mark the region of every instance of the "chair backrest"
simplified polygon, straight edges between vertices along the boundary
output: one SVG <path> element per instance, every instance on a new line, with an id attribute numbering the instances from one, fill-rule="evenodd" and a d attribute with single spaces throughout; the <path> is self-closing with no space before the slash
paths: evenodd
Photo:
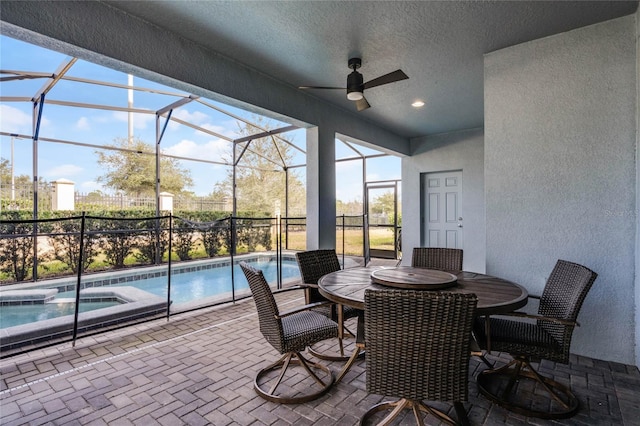
<path id="1" fill-rule="evenodd" d="M 461 271 L 463 268 L 463 250 L 461 249 L 425 247 L 416 247 L 413 249 L 412 262 L 411 266 L 450 271 Z"/>
<path id="2" fill-rule="evenodd" d="M 317 284 L 319 279 L 324 275 L 333 272 L 339 271 L 341 268 L 336 252 L 332 249 L 320 249 L 301 252 L 296 253 L 296 257 L 299 267 L 303 282 L 309 284 Z M 310 289 L 310 303 L 326 300 L 320 294 L 317 289 Z"/>
<path id="3" fill-rule="evenodd" d="M 368 392 L 417 400 L 467 401 L 468 374 L 472 325 L 478 299 L 474 294 L 405 290 L 369 290 L 365 291 L 366 384 Z"/>
<path id="4" fill-rule="evenodd" d="M 267 341 L 277 350 L 282 353 L 285 346 L 283 328 L 281 320 L 276 317 L 279 315 L 279 310 L 272 292 L 264 276 L 262 271 L 255 268 L 245 262 L 240 262 L 240 266 L 249 284 L 258 313 L 259 323 L 261 332 Z"/>
<path id="5" fill-rule="evenodd" d="M 540 299 L 538 313 L 543 316 L 556 318 L 575 322 L 585 298 L 597 276 L 595 272 L 581 265 L 563 260 L 558 260 L 548 279 Z M 543 328 L 553 336 L 562 347 L 568 360 L 569 347 L 574 326 L 567 326 L 547 321 L 539 320 L 538 325 Z"/>

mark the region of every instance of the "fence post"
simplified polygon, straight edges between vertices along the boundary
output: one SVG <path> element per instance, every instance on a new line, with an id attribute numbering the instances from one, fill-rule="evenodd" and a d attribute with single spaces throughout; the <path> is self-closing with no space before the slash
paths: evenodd
<path id="1" fill-rule="evenodd" d="M 232 246 L 229 248 L 231 267 L 231 271 L 232 293 L 232 301 L 235 302 L 235 282 L 234 265 L 235 243 L 235 218 L 230 215 L 229 218 L 230 222 L 229 223 L 230 233 L 229 244 Z"/>
<path id="2" fill-rule="evenodd" d="M 281 228 L 282 220 L 280 215 L 278 211 L 275 218 L 276 224 L 276 257 L 277 279 L 277 288 L 280 289 L 282 288 L 282 236 L 282 232 Z"/>
<path id="3" fill-rule="evenodd" d="M 75 304 L 74 320 L 73 329 L 73 339 L 72 346 L 75 347 L 78 329 L 79 306 L 80 304 L 80 292 L 81 282 L 83 267 L 84 242 L 85 226 L 85 216 L 86 214 L 83 210 L 81 219 L 80 236 L 78 263 L 77 283 L 76 287 Z"/>
<path id="4" fill-rule="evenodd" d="M 168 279 L 167 284 L 167 321 L 169 321 L 170 316 L 171 294 L 171 277 L 172 255 L 172 228 L 173 224 L 172 217 L 172 213 L 169 213 L 169 232 L 168 255 L 168 266 L 167 275 Z M 158 249 L 155 250 L 158 251 Z"/>

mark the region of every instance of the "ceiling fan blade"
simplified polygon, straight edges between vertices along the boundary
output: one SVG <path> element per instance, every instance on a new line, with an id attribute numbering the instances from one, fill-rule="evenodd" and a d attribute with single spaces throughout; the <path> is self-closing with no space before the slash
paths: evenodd
<path id="1" fill-rule="evenodd" d="M 369 108 L 371 106 L 370 105 L 364 96 L 359 100 L 355 101 L 356 103 L 356 107 L 359 112 Z"/>
<path id="2" fill-rule="evenodd" d="M 369 81 L 364 84 L 364 89 L 368 89 L 374 87 L 390 83 L 410 78 L 401 70 L 397 70 Z"/>
<path id="3" fill-rule="evenodd" d="M 346 88 L 342 87 L 336 87 L 318 86 L 300 86 L 297 88 L 302 89 L 327 89 L 336 90 L 334 89 L 341 90 L 346 90 Z"/>

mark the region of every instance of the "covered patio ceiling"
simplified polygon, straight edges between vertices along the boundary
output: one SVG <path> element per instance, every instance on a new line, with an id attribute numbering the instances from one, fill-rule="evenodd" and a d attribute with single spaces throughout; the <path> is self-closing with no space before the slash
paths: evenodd
<path id="1" fill-rule="evenodd" d="M 341 90 L 308 90 L 306 95 L 321 99 L 403 137 L 409 138 L 483 126 L 483 55 L 499 49 L 633 13 L 637 9 L 638 1 L 401 1 L 364 2 L 335 1 L 286 2 L 280 1 L 241 2 L 231 1 L 108 1 L 106 4 L 208 48 L 290 86 L 346 86 L 349 57 L 362 57 L 361 73 L 366 81 L 401 68 L 410 79 L 368 90 L 365 95 L 372 107 L 359 113 Z M 419 98 L 427 104 L 416 110 L 410 104 Z"/>

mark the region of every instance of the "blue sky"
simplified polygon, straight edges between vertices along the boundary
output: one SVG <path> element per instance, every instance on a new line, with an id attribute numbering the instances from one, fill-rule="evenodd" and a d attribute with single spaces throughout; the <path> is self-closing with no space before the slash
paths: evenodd
<path id="1" fill-rule="evenodd" d="M 112 144 L 116 138 L 126 138 L 128 133 L 128 114 L 124 112 L 44 104 L 38 149 L 38 175 L 48 181 L 64 178 L 74 181 L 78 192 L 88 192 L 99 189 L 104 190 L 96 180 L 103 172 L 96 162 L 95 148 L 41 141 L 46 138 L 96 145 Z M 225 140 L 171 121 L 161 144 L 164 153 L 185 157 L 220 161 L 222 157 L 229 158 L 232 144 Z M 0 69 L 11 70 L 54 73 L 59 66 L 69 58 L 65 55 L 0 35 Z M 62 101 L 125 107 L 128 103 L 128 90 L 67 81 L 60 81 L 46 96 L 47 101 Z M 192 123 L 229 138 L 239 138 L 237 120 L 196 102 L 192 102 L 173 111 L 173 116 Z M 32 135 L 32 104 L 28 102 L 1 102 L 0 107 L 0 128 L 1 132 Z M 361 161 L 337 163 L 337 198 L 344 201 L 361 200 Z M 205 195 L 211 192 L 214 183 L 225 176 L 225 166 L 189 161 L 181 161 L 182 166 L 191 169 L 194 186 L 190 189 L 198 195 Z M 65 75 L 126 85 L 128 75 L 79 59 Z M 367 167 L 369 181 L 400 179 L 400 159 L 389 157 L 384 160 L 371 160 Z M 34 79 L 0 83 L 0 96 L 5 97 L 33 97 L 48 79 Z M 14 139 L 15 174 L 32 175 L 32 140 Z M 147 93 L 134 91 L 133 107 L 156 111 L 180 98 L 175 96 Z M 153 145 L 156 137 L 155 115 L 133 114 L 133 135 Z M 134 76 L 134 86 L 157 89 L 176 94 L 186 93 Z M 209 100 L 205 101 L 253 122 L 255 114 Z M 286 133 L 288 139 L 305 150 L 305 129 Z M 0 157 L 9 160 L 11 137 L 2 135 L 0 139 Z M 352 157 L 353 153 L 338 141 L 336 148 L 336 158 Z M 294 164 L 305 164 L 304 154 L 295 150 Z M 282 127 L 288 124 L 268 119 L 270 128 Z M 361 147 L 363 153 L 376 153 L 370 149 Z M 299 176 L 304 180 L 304 169 L 298 169 Z"/>

